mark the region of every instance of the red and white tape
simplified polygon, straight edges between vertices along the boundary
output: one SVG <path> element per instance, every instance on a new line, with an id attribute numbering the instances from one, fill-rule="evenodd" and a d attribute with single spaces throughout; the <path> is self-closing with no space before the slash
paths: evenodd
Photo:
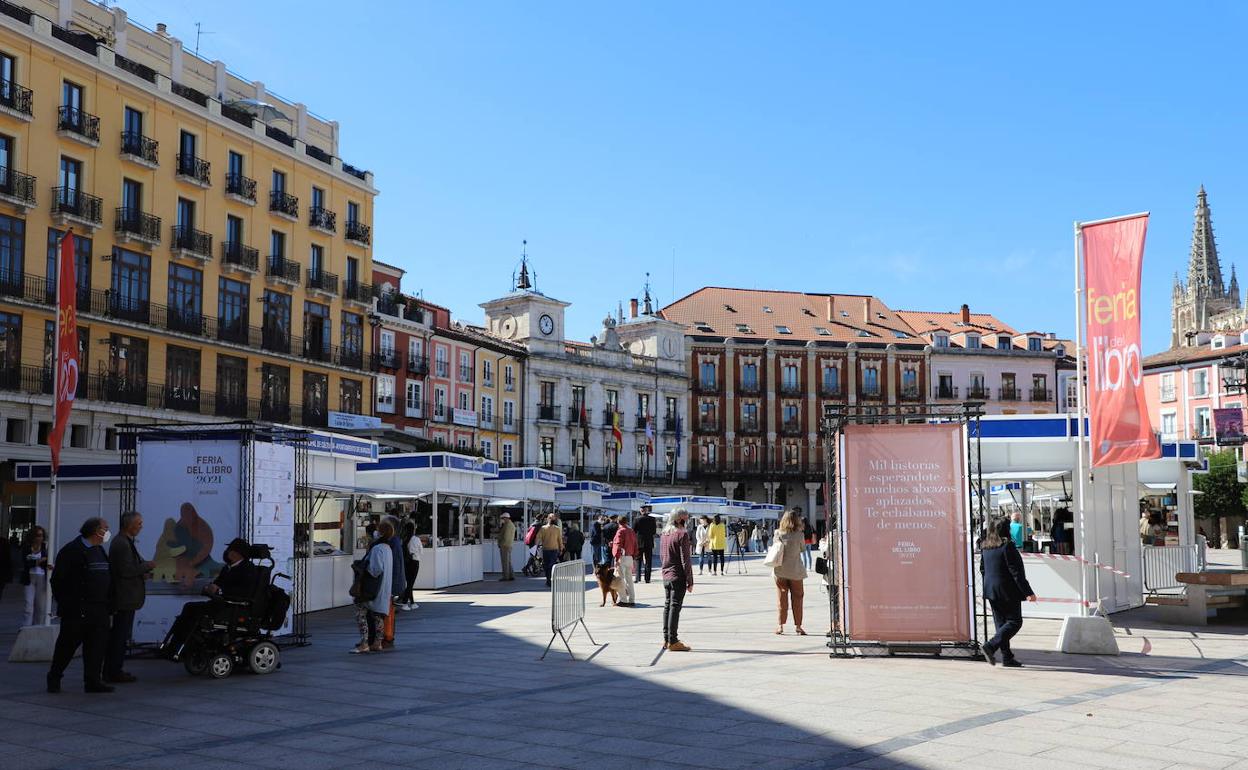
<path id="1" fill-rule="evenodd" d="M 1117 569 L 1110 565 L 1091 562 L 1074 555 L 1049 554 L 1039 553 L 1023 553 L 1022 556 L 1026 558 L 1057 560 L 1072 561 L 1086 564 L 1094 568 L 1104 570 L 1116 575 L 1127 578 L 1132 576 L 1128 573 Z"/>

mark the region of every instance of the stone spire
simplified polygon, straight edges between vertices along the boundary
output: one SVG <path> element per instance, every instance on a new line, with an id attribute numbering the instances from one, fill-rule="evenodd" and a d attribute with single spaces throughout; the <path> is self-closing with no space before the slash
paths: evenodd
<path id="1" fill-rule="evenodd" d="M 1202 183 L 1198 195 L 1189 263 L 1188 288 L 1195 293 L 1210 299 L 1219 299 L 1227 296 L 1222 278 L 1221 271 L 1206 193 Z"/>
<path id="2" fill-rule="evenodd" d="M 1240 291 L 1237 279 L 1235 265 L 1232 263 L 1232 273 L 1227 292 L 1227 296 L 1235 308 L 1241 307 L 1240 295 Z"/>

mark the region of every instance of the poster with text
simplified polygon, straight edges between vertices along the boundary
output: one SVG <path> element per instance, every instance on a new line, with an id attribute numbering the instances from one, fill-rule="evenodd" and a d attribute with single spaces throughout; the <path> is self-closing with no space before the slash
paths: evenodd
<path id="1" fill-rule="evenodd" d="M 200 440 L 176 441 L 140 441 L 138 446 L 136 506 L 144 518 L 144 530 L 138 539 L 139 553 L 156 564 L 147 586 L 147 601 L 136 615 L 134 639 L 141 642 L 160 641 L 185 602 L 200 598 L 204 587 L 221 571 L 224 546 L 239 535 L 241 492 L 240 445 L 238 441 Z"/>
<path id="2" fill-rule="evenodd" d="M 269 545 L 274 563 L 273 572 L 293 576 L 295 501 L 295 451 L 292 446 L 258 442 L 253 444 L 253 469 L 252 478 L 253 500 L 252 542 Z M 277 578 L 275 582 L 280 587 L 293 594 L 292 580 Z M 287 620 L 277 634 L 289 633 L 291 624 L 291 612 L 287 611 Z"/>
<path id="3" fill-rule="evenodd" d="M 972 636 L 968 585 L 968 527 L 965 508 L 968 494 L 962 426 L 957 424 L 918 424 L 914 425 L 852 425 L 845 427 L 842 469 L 844 476 L 847 630 L 852 639 L 892 642 L 967 641 Z"/>
<path id="4" fill-rule="evenodd" d="M 1236 407 L 1220 408 L 1213 410 L 1216 438 L 1216 443 L 1221 446 L 1235 446 L 1245 444 L 1245 438 L 1243 420 L 1243 409 Z"/>

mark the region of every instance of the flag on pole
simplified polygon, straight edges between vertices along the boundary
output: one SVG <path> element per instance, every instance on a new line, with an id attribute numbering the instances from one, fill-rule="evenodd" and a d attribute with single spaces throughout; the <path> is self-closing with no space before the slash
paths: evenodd
<path id="1" fill-rule="evenodd" d="M 1093 468 L 1160 457 L 1160 446 L 1148 416 L 1143 380 L 1141 353 L 1140 295 L 1142 262 L 1148 219 L 1147 214 L 1082 226 L 1086 296 L 1086 355 L 1091 457 Z"/>
<path id="2" fill-rule="evenodd" d="M 617 453 L 622 447 L 622 434 L 619 421 L 620 413 L 618 410 L 613 410 L 612 417 L 612 434 Z"/>
<path id="3" fill-rule="evenodd" d="M 74 236 L 69 230 L 60 241 L 57 284 L 58 310 L 56 320 L 56 358 L 54 362 L 53 381 L 55 402 L 53 427 L 49 438 L 52 471 L 54 475 L 59 467 L 60 449 L 78 386 L 79 367 L 78 354 L 79 349 L 76 313 L 76 282 Z"/>
<path id="4" fill-rule="evenodd" d="M 647 455 L 654 455 L 654 443 L 653 420 L 653 415 L 645 415 L 645 433 L 647 445 Z"/>
<path id="5" fill-rule="evenodd" d="M 589 446 L 590 436 L 590 431 L 588 414 L 584 400 L 580 404 L 579 416 L 582 427 L 582 441 L 585 446 Z"/>

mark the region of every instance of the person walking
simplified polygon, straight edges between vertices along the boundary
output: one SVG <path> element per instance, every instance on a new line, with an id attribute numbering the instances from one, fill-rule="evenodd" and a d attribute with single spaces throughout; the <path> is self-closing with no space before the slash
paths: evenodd
<path id="1" fill-rule="evenodd" d="M 603 563 L 609 566 L 613 566 L 614 562 L 611 550 L 611 546 L 614 541 L 615 536 L 619 526 L 618 520 L 618 516 L 615 515 L 605 516 L 602 530 L 603 540 L 603 550 L 604 552 Z"/>
<path id="2" fill-rule="evenodd" d="M 500 560 L 501 581 L 511 581 L 515 579 L 511 552 L 515 541 L 516 528 L 508 512 L 502 512 L 500 519 L 500 525 L 496 537 Z"/>
<path id="3" fill-rule="evenodd" d="M 128 512 L 121 515 L 118 536 L 112 540 L 109 550 L 110 575 L 113 593 L 113 616 L 104 665 L 104 680 L 108 683 L 128 683 L 136 681 L 136 677 L 123 670 L 127 646 L 131 638 L 136 611 L 145 604 L 145 582 L 150 576 L 155 564 L 141 557 L 135 541 L 143 526 L 143 516 L 137 512 Z"/>
<path id="4" fill-rule="evenodd" d="M 368 575 L 378 579 L 378 589 L 375 596 L 357 600 L 354 605 L 357 623 L 361 636 L 360 642 L 349 651 L 353 654 L 363 654 L 382 651 L 386 617 L 392 608 L 392 598 L 390 594 L 392 584 L 394 559 L 389 543 L 394 534 L 392 521 L 387 517 L 378 524 L 372 541 L 363 559 Z"/>
<path id="5" fill-rule="evenodd" d="M 48 560 L 48 547 L 44 528 L 36 525 L 29 530 L 25 538 L 21 549 L 22 569 L 21 582 L 24 594 L 24 610 L 22 626 L 28 626 L 43 622 L 48 606 L 48 584 L 47 577 L 50 571 Z"/>
<path id="6" fill-rule="evenodd" d="M 549 514 L 548 523 L 538 531 L 538 542 L 542 551 L 543 565 L 546 585 L 550 587 L 552 570 L 564 547 L 562 531 L 559 522 L 558 514 Z"/>
<path id="7" fill-rule="evenodd" d="M 983 656 L 991 665 L 996 665 L 996 651 L 1002 653 L 1002 665 L 1006 667 L 1023 667 L 1011 650 L 1010 641 L 1022 628 L 1022 600 L 1034 602 L 1038 599 L 1026 578 L 1024 564 L 1020 554 L 1010 537 L 1010 521 L 1004 517 L 997 517 L 991 523 L 981 542 L 981 555 L 980 570 L 983 577 L 983 594 L 991 609 L 997 633 L 981 647 Z"/>
<path id="8" fill-rule="evenodd" d="M 708 542 L 712 557 L 711 562 L 711 575 L 723 574 L 725 567 L 725 554 L 727 543 L 726 525 L 721 521 L 720 515 L 716 514 L 709 527 L 708 536 Z"/>
<path id="9" fill-rule="evenodd" d="M 103 665 L 109 630 L 109 608 L 111 585 L 109 559 L 103 547 L 111 537 L 108 523 L 101 517 L 90 517 L 81 525 L 79 536 L 61 548 L 57 555 L 51 582 L 53 597 L 57 603 L 60 625 L 46 682 L 48 693 L 59 693 L 64 672 L 80 646 L 83 650 L 84 691 L 88 693 L 109 693 L 115 690 L 103 681 Z"/>
<path id="10" fill-rule="evenodd" d="M 697 553 L 699 556 L 699 574 L 703 574 L 703 570 L 711 556 L 709 544 L 709 531 L 710 521 L 707 516 L 703 515 L 698 521 L 695 534 L 695 545 Z M 712 570 L 715 568 L 712 560 Z"/>
<path id="11" fill-rule="evenodd" d="M 802 516 L 800 508 L 795 508 L 794 511 L 800 518 L 802 525 L 801 531 L 803 536 L 803 546 L 800 557 L 803 566 L 808 570 L 812 567 L 811 552 L 811 547 L 814 543 L 814 530 L 809 520 Z"/>
<path id="12" fill-rule="evenodd" d="M 635 595 L 633 569 L 638 546 L 636 534 L 629 525 L 626 518 L 620 517 L 616 534 L 612 542 L 612 554 L 616 561 L 616 572 L 620 577 L 623 584 L 622 599 L 616 606 L 635 607 Z"/>
<path id="13" fill-rule="evenodd" d="M 1011 514 L 1009 529 L 1009 535 L 1016 548 L 1021 551 L 1024 547 L 1025 539 L 1028 533 L 1025 529 L 1023 521 L 1023 513 L 1016 511 Z"/>
<path id="14" fill-rule="evenodd" d="M 804 581 L 808 574 L 807 569 L 802 562 L 801 554 L 808 551 L 801 518 L 795 511 L 789 510 L 783 515 L 776 536 L 776 541 L 783 546 L 780 563 L 773 567 L 773 575 L 778 592 L 779 622 L 775 634 L 783 634 L 790 606 L 797 635 L 807 635 L 802 626 L 803 621 Z"/>
<path id="15" fill-rule="evenodd" d="M 423 553 L 423 543 L 420 537 L 415 533 L 415 523 L 409 520 L 403 526 L 404 571 L 405 585 L 402 608 L 405 611 L 415 610 L 419 607 L 414 598 L 414 584 L 417 578 Z"/>
<path id="16" fill-rule="evenodd" d="M 636 581 L 640 582 L 643 578 L 645 583 L 650 583 L 653 563 L 653 555 L 657 530 L 657 521 L 651 514 L 652 508 L 648 505 L 641 508 L 640 515 L 636 521 L 633 528 L 637 538 L 639 554 L 637 561 Z"/>
<path id="17" fill-rule="evenodd" d="M 391 598 L 388 612 L 385 619 L 384 636 L 382 642 L 383 649 L 392 649 L 395 645 L 396 604 L 406 589 L 406 578 L 404 566 L 404 552 L 402 540 L 399 534 L 399 526 L 398 519 L 393 516 L 385 516 L 382 521 L 389 523 L 389 536 L 387 542 L 392 556 L 391 579 L 389 594 Z"/>
<path id="18" fill-rule="evenodd" d="M 603 552 L 603 523 L 604 517 L 601 515 L 597 515 L 592 522 L 590 532 L 590 541 L 594 566 L 596 567 L 604 561 Z"/>
<path id="19" fill-rule="evenodd" d="M 691 651 L 690 647 L 679 639 L 679 621 L 685 595 L 694 590 L 694 580 L 692 570 L 692 544 L 687 530 L 688 512 L 683 508 L 678 508 L 669 515 L 660 539 L 660 554 L 665 597 L 663 621 L 664 648 L 674 652 Z"/>
<path id="20" fill-rule="evenodd" d="M 573 521 L 568 524 L 564 550 L 567 560 L 574 560 L 581 559 L 583 551 L 585 539 L 584 534 L 580 529 L 577 522 Z"/>

